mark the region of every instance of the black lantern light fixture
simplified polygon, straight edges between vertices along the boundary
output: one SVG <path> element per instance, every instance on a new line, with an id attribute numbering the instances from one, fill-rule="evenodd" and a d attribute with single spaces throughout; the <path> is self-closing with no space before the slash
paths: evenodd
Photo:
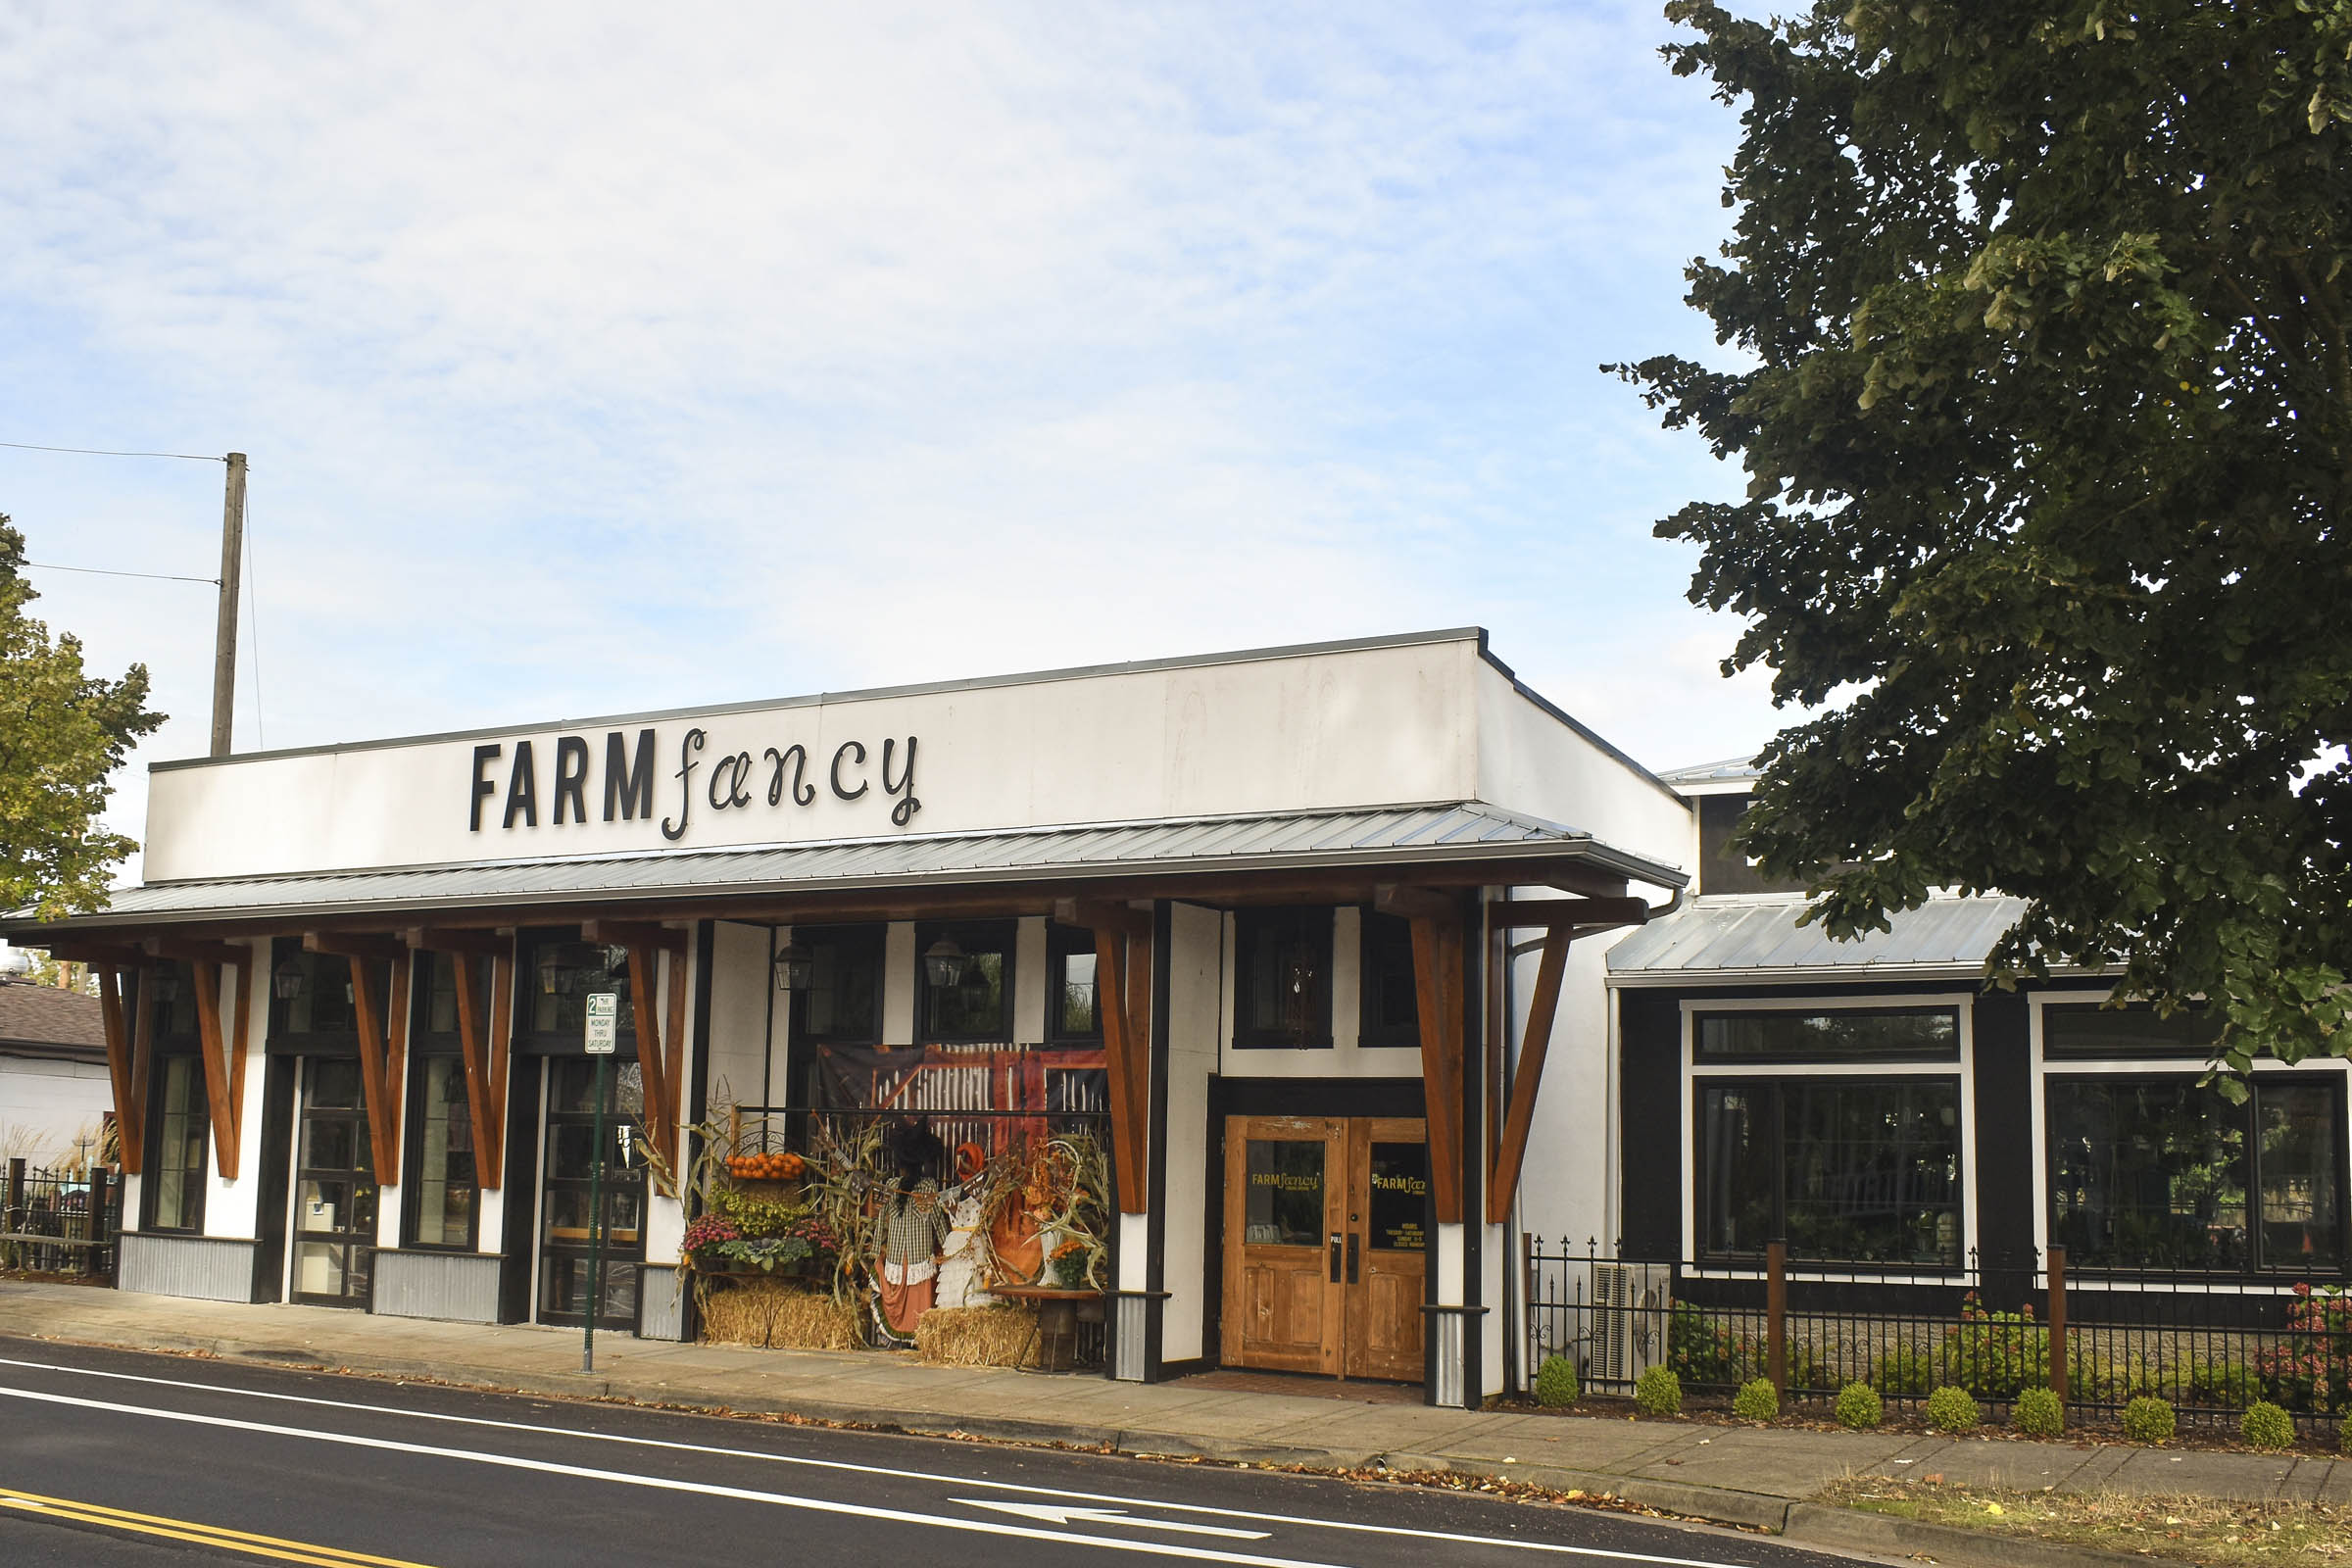
<path id="1" fill-rule="evenodd" d="M 178 977 L 175 965 L 160 965 L 152 971 L 154 979 L 154 995 L 157 1001 L 168 1005 L 175 1002 L 178 995 Z"/>
<path id="2" fill-rule="evenodd" d="M 809 990 L 813 978 L 814 956 L 812 951 L 796 940 L 776 951 L 771 961 L 777 990 L 788 993 Z"/>
<path id="3" fill-rule="evenodd" d="M 923 960 L 928 981 L 935 989 L 950 989 L 956 987 L 963 977 L 968 959 L 961 947 L 950 937 L 942 936 L 924 952 Z"/>
<path id="4" fill-rule="evenodd" d="M 304 987 L 305 975 L 301 964 L 290 956 L 274 967 L 271 974 L 272 993 L 277 1000 L 289 1002 L 299 997 Z"/>

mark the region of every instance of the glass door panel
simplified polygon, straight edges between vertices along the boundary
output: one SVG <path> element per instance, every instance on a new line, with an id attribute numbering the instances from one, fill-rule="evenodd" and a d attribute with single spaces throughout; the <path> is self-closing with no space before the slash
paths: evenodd
<path id="1" fill-rule="evenodd" d="M 368 1301 L 375 1240 L 377 1192 L 364 1093 L 356 1060 L 306 1056 L 296 1162 L 293 1275 L 295 1299 L 318 1304 L 361 1306 Z"/>
<path id="2" fill-rule="evenodd" d="M 596 1063 L 592 1057 L 568 1057 L 552 1060 L 548 1096 L 537 1318 L 542 1322 L 582 1323 L 593 1296 L 597 1300 L 597 1326 L 632 1331 L 636 1325 L 646 1191 L 642 1152 L 642 1077 L 635 1061 L 612 1061 L 604 1131 L 602 1289 L 591 1279 L 592 1207 L 596 1155 Z"/>

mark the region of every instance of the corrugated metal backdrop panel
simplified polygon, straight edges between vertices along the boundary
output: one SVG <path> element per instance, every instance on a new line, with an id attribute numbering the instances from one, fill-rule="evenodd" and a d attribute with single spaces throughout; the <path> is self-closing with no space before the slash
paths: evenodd
<path id="1" fill-rule="evenodd" d="M 223 1301 L 248 1302 L 253 1298 L 254 1242 L 229 1239 L 125 1234 L 120 1238 L 118 1288 L 124 1291 Z"/>
<path id="2" fill-rule="evenodd" d="M 490 1324 L 498 1321 L 500 1257 L 416 1251 L 378 1250 L 374 1255 L 372 1309 L 376 1314 Z"/>

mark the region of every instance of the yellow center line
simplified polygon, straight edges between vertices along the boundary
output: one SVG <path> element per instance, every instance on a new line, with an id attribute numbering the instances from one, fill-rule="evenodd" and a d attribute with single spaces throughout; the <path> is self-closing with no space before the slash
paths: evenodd
<path id="1" fill-rule="evenodd" d="M 191 1521 L 140 1513 L 110 1506 L 0 1488 L 0 1506 L 22 1509 L 28 1516 L 68 1520 L 192 1543 L 224 1550 L 327 1568 L 429 1568 L 424 1564 L 283 1539 Z"/>

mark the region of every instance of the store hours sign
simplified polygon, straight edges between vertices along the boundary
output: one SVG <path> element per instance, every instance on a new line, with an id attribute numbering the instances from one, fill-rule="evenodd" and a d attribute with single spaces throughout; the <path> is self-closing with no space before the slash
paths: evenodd
<path id="1" fill-rule="evenodd" d="M 696 812 L 788 812 L 807 809 L 826 796 L 844 803 L 867 802 L 895 827 L 907 827 L 922 806 L 915 792 L 917 736 L 881 736 L 874 744 L 852 738 L 820 756 L 802 743 L 728 750 L 714 746 L 709 730 L 697 725 L 683 732 L 674 755 L 661 752 L 655 728 L 556 737 L 545 752 L 531 739 L 475 745 L 466 808 L 469 832 L 480 833 L 488 823 L 507 830 L 587 824 L 594 808 L 603 822 L 654 820 L 658 791 L 662 799 L 661 834 L 671 843 L 683 839 Z"/>

